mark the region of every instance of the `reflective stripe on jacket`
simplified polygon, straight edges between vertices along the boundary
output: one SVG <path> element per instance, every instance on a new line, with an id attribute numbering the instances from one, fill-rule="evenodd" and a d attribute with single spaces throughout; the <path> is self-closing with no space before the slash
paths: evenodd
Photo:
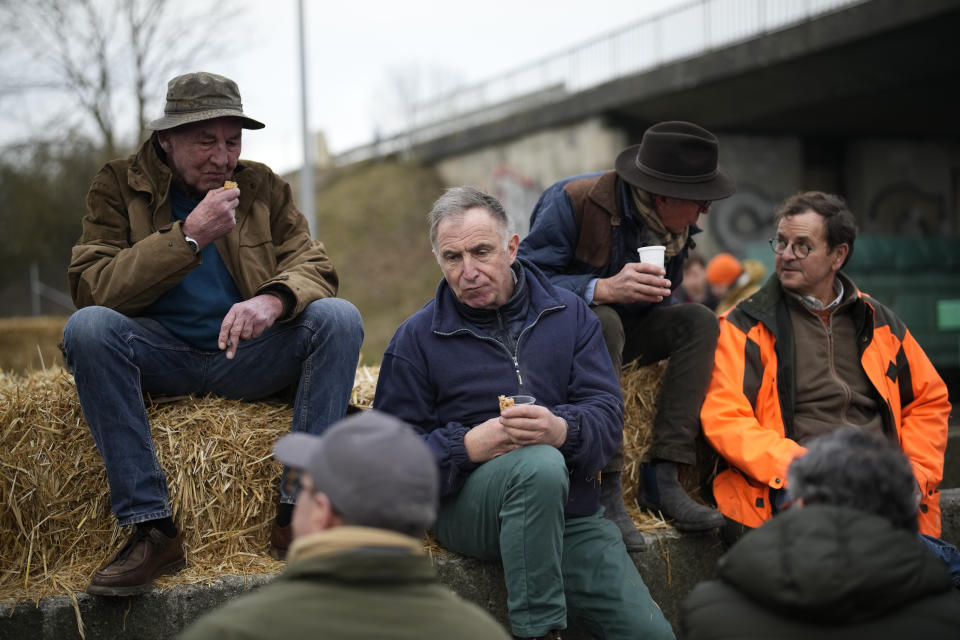
<path id="1" fill-rule="evenodd" d="M 793 439 L 795 343 L 789 313 L 777 275 L 772 276 L 760 291 L 720 318 L 720 334 L 712 379 L 700 414 L 705 437 L 730 466 L 714 479 L 713 488 L 718 507 L 728 518 L 755 528 L 771 517 L 773 491 L 785 488 L 787 469 L 792 459 L 806 450 Z M 888 308 L 858 290 L 853 309 L 861 365 L 879 398 L 886 431 L 894 435 L 911 463 L 922 495 L 918 516 L 921 533 L 940 536 L 939 485 L 942 478 L 950 408 L 946 386 L 901 319 Z M 854 282 L 840 273 L 845 288 L 855 288 Z"/>

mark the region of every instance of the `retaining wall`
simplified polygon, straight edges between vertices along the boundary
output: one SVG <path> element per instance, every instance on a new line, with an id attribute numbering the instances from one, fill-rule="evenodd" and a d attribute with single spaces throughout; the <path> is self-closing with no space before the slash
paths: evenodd
<path id="1" fill-rule="evenodd" d="M 109 598 L 77 594 L 75 603 L 69 596 L 53 597 L 16 606 L 0 605 L 0 640 L 72 640 L 81 638 L 77 626 L 77 614 L 83 617 L 86 640 L 168 640 L 203 613 L 244 592 L 270 582 L 272 575 L 242 577 L 229 576 L 208 585 L 180 587 L 129 598 Z M 697 582 L 715 577 L 715 564 L 723 550 L 715 533 L 684 535 L 671 532 L 657 537 L 647 534 L 647 549 L 632 556 L 653 597 L 660 605 L 666 616 L 676 627 L 682 601 Z M 502 570 L 498 564 L 474 560 L 443 551 L 434 558 L 442 581 L 463 597 L 483 606 L 502 622 L 506 623 L 506 599 Z M 960 488 L 942 491 L 943 537 L 960 547 Z M 583 640 L 589 637 L 571 628 L 564 636 L 568 640 Z"/>

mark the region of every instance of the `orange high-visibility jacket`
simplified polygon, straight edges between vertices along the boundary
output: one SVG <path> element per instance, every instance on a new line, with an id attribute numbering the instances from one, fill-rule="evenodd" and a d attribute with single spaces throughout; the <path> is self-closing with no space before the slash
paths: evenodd
<path id="1" fill-rule="evenodd" d="M 762 289 L 720 318 L 720 334 L 711 383 L 700 414 L 705 437 L 730 466 L 719 473 L 712 484 L 719 510 L 731 519 L 755 528 L 771 517 L 774 491 L 785 488 L 787 468 L 792 460 L 806 450 L 792 438 L 795 393 L 794 362 L 795 345 L 791 321 L 780 283 L 774 274 Z M 861 365 L 880 398 L 886 432 L 895 435 L 911 464 L 923 496 L 918 516 L 921 533 L 940 535 L 939 484 L 942 478 L 950 409 L 947 387 L 901 319 L 888 308 L 858 290 L 858 299 L 854 304 Z M 840 273 L 846 291 L 856 284 Z"/>

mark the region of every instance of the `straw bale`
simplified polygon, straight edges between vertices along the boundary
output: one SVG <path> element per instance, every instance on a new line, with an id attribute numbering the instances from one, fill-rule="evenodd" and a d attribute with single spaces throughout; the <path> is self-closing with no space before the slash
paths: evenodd
<path id="1" fill-rule="evenodd" d="M 653 424 L 657 411 L 662 381 L 668 362 L 666 360 L 640 368 L 635 361 L 625 366 L 621 372 L 620 383 L 625 402 L 624 453 L 622 480 L 625 505 L 641 530 L 649 530 L 654 520 L 659 523 L 654 528 L 669 527 L 661 518 L 638 508 L 636 500 L 638 483 L 640 479 L 641 463 L 647 460 L 653 437 Z M 716 470 L 716 455 L 702 439 L 697 440 L 697 467 L 680 465 L 679 478 L 687 493 L 696 499 L 701 493 L 701 487 L 708 482 Z"/>
<path id="2" fill-rule="evenodd" d="M 640 531 L 653 532 L 670 529 L 669 525 L 661 518 L 639 508 L 636 499 L 641 464 L 652 442 L 653 421 L 656 414 L 662 376 L 665 369 L 665 362 L 639 368 L 635 361 L 624 366 L 620 378 L 621 389 L 624 399 L 623 463 L 621 477 L 624 500 L 627 510 Z"/>
<path id="3" fill-rule="evenodd" d="M 0 372 L 0 512 L 0 602 L 14 602 L 83 591 L 96 568 L 109 558 L 131 531 L 117 526 L 111 511 L 104 467 L 79 407 L 72 376 L 57 366 L 22 377 Z M 214 397 L 190 397 L 167 403 L 148 402 L 148 414 L 160 463 L 166 473 L 175 520 L 184 529 L 188 567 L 177 575 L 157 580 L 160 588 L 212 580 L 224 575 L 241 575 L 278 572 L 285 565 L 267 556 L 268 535 L 275 511 L 280 465 L 270 456 L 274 441 L 289 430 L 293 408 L 282 402 L 243 402 Z M 351 401 L 359 408 L 370 408 L 377 370 L 361 366 Z"/>
<path id="4" fill-rule="evenodd" d="M 117 526 L 111 511 L 104 467 L 81 413 L 72 377 L 58 366 L 20 376 L 0 372 L 0 577 L 0 601 L 11 602 L 79 592 L 85 588 L 93 572 L 114 553 L 131 531 Z M 239 402 L 216 397 L 189 397 L 170 402 L 147 402 L 147 408 L 159 461 L 166 473 L 175 520 L 184 531 L 188 566 L 182 573 L 156 581 L 159 588 L 210 581 L 224 575 L 242 575 L 279 572 L 285 566 L 266 554 L 271 521 L 274 515 L 280 466 L 270 455 L 274 441 L 288 431 L 293 409 L 283 402 Z M 626 502 L 640 529 L 653 532 L 669 528 L 664 521 L 636 510 L 634 497 L 639 461 L 648 447 L 663 366 L 656 365 L 642 369 L 626 369 L 622 381 L 626 403 L 624 488 Z M 379 367 L 358 367 L 351 402 L 353 411 L 371 408 Z"/>
<path id="5" fill-rule="evenodd" d="M 29 370 L 38 370 L 57 365 L 63 367 L 63 358 L 58 345 L 63 340 L 62 331 L 68 318 L 57 316 L 40 316 L 38 317 L 16 317 L 0 318 L 0 370 L 22 374 Z"/>

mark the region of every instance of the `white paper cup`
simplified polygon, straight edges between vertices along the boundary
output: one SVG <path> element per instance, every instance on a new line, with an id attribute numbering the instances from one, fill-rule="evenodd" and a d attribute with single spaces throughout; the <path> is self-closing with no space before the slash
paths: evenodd
<path id="1" fill-rule="evenodd" d="M 655 265 L 661 268 L 664 268 L 664 258 L 665 246 L 655 245 L 642 247 L 637 249 L 641 263 L 642 262 Z"/>

